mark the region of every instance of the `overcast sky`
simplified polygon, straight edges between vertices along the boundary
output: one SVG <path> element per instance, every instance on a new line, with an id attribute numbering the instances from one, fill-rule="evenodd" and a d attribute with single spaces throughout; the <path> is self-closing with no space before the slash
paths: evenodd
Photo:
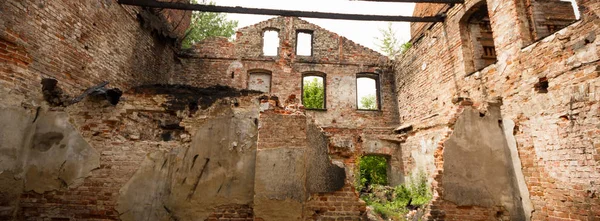
<path id="1" fill-rule="evenodd" d="M 414 8 L 414 3 L 390 3 L 374 2 L 339 0 L 303 0 L 299 1 L 279 0 L 213 0 L 217 5 L 230 6 L 238 6 L 256 8 L 281 9 L 292 10 L 328 12 L 360 14 L 387 15 L 400 15 L 411 16 Z M 380 36 L 379 29 L 383 29 L 387 27 L 387 22 L 350 21 L 346 20 L 314 19 L 312 18 L 302 18 L 321 27 L 346 37 L 355 42 L 378 51 L 375 38 Z M 228 18 L 239 21 L 238 27 L 245 27 L 273 17 L 275 16 L 235 14 L 227 14 Z M 410 40 L 409 23 L 403 22 L 392 23 L 398 39 L 404 42 Z"/>

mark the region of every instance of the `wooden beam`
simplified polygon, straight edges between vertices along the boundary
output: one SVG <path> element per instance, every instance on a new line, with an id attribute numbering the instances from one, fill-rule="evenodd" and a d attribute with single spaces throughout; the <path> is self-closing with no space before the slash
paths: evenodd
<path id="1" fill-rule="evenodd" d="M 403 3 L 429 3 L 448 4 L 464 4 L 464 0 L 358 0 L 361 1 L 382 2 L 386 2 Z"/>
<path id="2" fill-rule="evenodd" d="M 422 17 L 404 16 L 378 15 L 350 14 L 329 13 L 323 12 L 296 11 L 288 10 L 265 9 L 223 6 L 210 5 L 194 4 L 171 2 L 161 2 L 154 0 L 117 0 L 121 4 L 155 8 L 159 8 L 185 10 L 190 10 L 208 12 L 218 12 L 242 14 L 254 14 L 280 16 L 304 17 L 311 18 L 334 19 L 350 20 L 373 21 L 407 22 L 440 22 L 444 21 L 444 16 L 439 15 L 435 16 Z"/>

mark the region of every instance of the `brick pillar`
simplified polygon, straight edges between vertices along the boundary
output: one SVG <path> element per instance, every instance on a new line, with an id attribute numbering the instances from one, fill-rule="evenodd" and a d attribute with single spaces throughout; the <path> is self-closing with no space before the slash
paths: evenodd
<path id="1" fill-rule="evenodd" d="M 306 117 L 303 115 L 282 115 L 268 111 L 261 114 L 260 121 L 257 154 L 256 159 L 254 209 L 255 216 L 257 220 L 302 220 L 303 205 L 307 198 L 306 177 L 306 159 L 307 153 L 306 130 Z"/>

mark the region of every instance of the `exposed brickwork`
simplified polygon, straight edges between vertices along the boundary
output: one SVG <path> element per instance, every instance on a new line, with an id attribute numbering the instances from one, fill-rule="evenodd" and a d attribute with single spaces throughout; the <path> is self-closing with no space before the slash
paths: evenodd
<path id="1" fill-rule="evenodd" d="M 366 209 L 366 205 L 364 201 L 360 200 L 357 192 L 349 183 L 342 189 L 332 193 L 323 193 L 313 194 L 310 199 L 306 204 L 305 214 L 306 220 L 364 220 Z"/>
<path id="2" fill-rule="evenodd" d="M 259 149 L 277 148 L 282 146 L 291 147 L 291 148 L 305 146 L 306 144 L 306 117 L 302 115 L 291 115 L 293 116 L 286 115 L 270 114 L 269 117 L 262 117 L 260 123 L 260 130 Z M 281 131 L 286 131 L 290 125 L 294 125 L 293 131 L 286 133 L 282 136 Z M 281 123 L 285 121 L 285 125 Z"/>
<path id="3" fill-rule="evenodd" d="M 251 207 L 247 205 L 238 205 L 234 204 L 230 205 L 219 206 L 215 208 L 213 213 L 209 217 L 206 221 L 253 221 L 254 219 L 253 215 L 253 211 Z"/>
<path id="4" fill-rule="evenodd" d="M 394 88 L 392 73 L 388 68 L 387 58 L 376 52 L 352 42 L 347 39 L 336 34 L 297 18 L 290 18 L 278 17 L 238 30 L 236 39 L 233 43 L 227 42 L 225 38 L 208 39 L 198 43 L 190 50 L 182 52 L 182 64 L 177 66 L 171 74 L 170 82 L 205 87 L 215 85 L 226 85 L 236 88 L 248 88 L 249 72 L 258 71 L 271 74 L 271 90 L 269 94 L 279 97 L 283 101 L 290 97 L 301 98 L 302 73 L 315 72 L 326 74 L 326 111 L 307 111 L 307 115 L 314 117 L 320 126 L 345 127 L 369 127 L 392 126 L 397 125 L 396 104 L 393 94 Z M 362 72 L 379 73 L 380 78 L 382 106 L 381 111 L 358 111 L 356 95 L 356 74 Z M 295 50 L 296 30 L 313 30 L 313 56 L 295 56 Z M 279 29 L 280 44 L 278 56 L 262 56 L 262 50 L 263 40 L 262 35 L 264 30 Z"/>
<path id="5" fill-rule="evenodd" d="M 527 36 L 531 34 L 521 11 L 523 6 L 510 1 L 487 1 L 494 37 L 495 48 L 498 54 L 498 62 L 470 76 L 464 67 L 465 56 L 461 49 L 460 20 L 468 9 L 478 1 L 466 1 L 465 6 L 449 8 L 447 21 L 443 24 L 434 24 L 430 30 L 424 32 L 424 37 L 415 43 L 409 52 L 399 58 L 396 66 L 400 117 L 403 126 L 411 125 L 413 129 L 407 133 L 405 143 L 401 144 L 406 171 L 419 169 L 419 158 L 433 159 L 424 165 L 433 176 L 433 187 L 436 192 L 431 208 L 430 219 L 459 220 L 493 220 L 502 208 L 459 207 L 443 199 L 444 193 L 440 184 L 443 173 L 443 143 L 452 133 L 451 123 L 456 115 L 456 107 L 464 97 L 472 99 L 475 107 L 484 110 L 486 103 L 500 98 L 502 102 L 502 116 L 517 123 L 514 133 L 526 183 L 534 209 L 531 220 L 589 220 L 600 219 L 598 195 L 593 193 L 598 192 L 598 153 L 595 144 L 599 134 L 598 98 L 597 94 L 599 57 L 598 42 L 598 4 L 587 1 L 578 2 L 582 9 L 582 20 L 530 46 Z M 540 93 L 535 89 L 541 80 L 549 81 L 548 93 Z M 419 153 L 421 149 L 428 150 L 419 155 L 406 156 L 407 152 Z M 428 138 L 435 142 L 427 143 Z"/>
<path id="6" fill-rule="evenodd" d="M 2 17 L 0 24 L 0 82 L 5 87 L 14 89 L 28 96 L 39 90 L 39 83 L 42 77 L 56 78 L 62 87 L 72 94 L 80 93 L 86 88 L 104 81 L 110 81 L 111 86 L 123 89 L 140 84 L 165 82 L 164 74 L 168 72 L 174 60 L 173 42 L 159 40 L 160 36 L 151 34 L 152 28 L 143 28 L 136 14 L 145 12 L 139 8 L 119 5 L 116 0 L 102 1 L 86 1 L 76 2 L 59 0 L 36 3 L 25 1 L 1 1 L 0 6 Z M 167 10 L 170 19 L 180 18 L 185 21 L 189 14 L 185 15 Z M 187 28 L 188 23 L 184 22 L 178 25 L 177 31 Z M 173 25 L 164 23 L 168 28 Z M 156 20 L 161 21 L 157 15 Z"/>
<path id="7" fill-rule="evenodd" d="M 427 220 L 508 220 L 512 211 L 498 205 L 486 207 L 459 204 L 445 199 L 444 177 L 453 171 L 444 171 L 445 142 L 452 137 L 455 123 L 465 107 L 478 109 L 484 115 L 489 103 L 501 104 L 502 118 L 516 123 L 513 133 L 525 183 L 533 208 L 530 220 L 600 220 L 600 72 L 600 2 L 592 0 L 580 0 L 582 20 L 571 24 L 567 3 L 552 1 L 552 5 L 534 7 L 542 2 L 487 0 L 487 6 L 498 61 L 476 72 L 466 64 L 474 52 L 466 52 L 463 23 L 473 8 L 484 4 L 479 0 L 471 0 L 451 6 L 440 4 L 417 4 L 414 15 L 429 16 L 442 12 L 448 14 L 445 23 L 411 24 L 413 48 L 397 58 L 393 70 L 384 56 L 301 19 L 278 17 L 239 30 L 234 43 L 222 38 L 206 39 L 187 51 L 177 52 L 175 44 L 189 24 L 189 12 L 149 10 L 116 4 L 116 0 L 75 2 L 59 0 L 41 2 L 21 1 L 1 1 L 0 8 L 0 88 L 16 97 L 3 103 L 32 112 L 48 106 L 41 105 L 40 80 L 47 77 L 56 78 L 61 88 L 71 95 L 79 94 L 86 88 L 105 80 L 124 90 L 140 85 L 161 83 L 184 84 L 201 87 L 224 85 L 239 89 L 248 89 L 249 74 L 255 72 L 270 74 L 270 93 L 259 101 L 252 95 L 220 100 L 207 95 L 208 104 L 199 104 L 175 92 L 168 94 L 147 94 L 129 91 L 116 107 L 92 97 L 69 107 L 52 109 L 68 112 L 72 123 L 91 146 L 100 153 L 100 167 L 92 171 L 79 185 L 43 193 L 25 192 L 17 199 L 16 220 L 118 220 L 123 217 L 117 211 L 122 188 L 139 172 L 151 153 L 185 150 L 203 122 L 222 115 L 223 107 L 260 106 L 267 111 L 258 119 L 258 109 L 249 116 L 248 128 L 259 126 L 259 140 L 248 146 L 250 152 L 273 151 L 283 147 L 292 155 L 299 149 L 312 151 L 306 119 L 311 119 L 326 136 L 321 143 L 327 143 L 327 162 L 344 166 L 346 178 L 338 191 L 302 195 L 308 182 L 292 183 L 299 191 L 286 191 L 291 197 L 273 203 L 288 203 L 289 198 L 302 198 L 294 209 L 306 220 L 362 220 L 365 216 L 366 207 L 353 186 L 357 156 L 370 154 L 387 156 L 393 173 L 389 176 L 391 184 L 401 184 L 406 176 L 423 170 L 429 174 L 435 198 L 428 206 Z M 358 111 L 356 101 L 356 74 L 365 72 L 380 74 L 382 109 L 377 111 Z M 327 110 L 304 110 L 300 105 L 302 74 L 311 73 L 325 74 Z M 236 202 L 217 203 L 205 208 L 209 220 L 267 220 L 271 217 L 255 217 L 257 202 Z M 313 56 L 295 56 L 296 32 L 300 30 L 313 31 Z M 263 30 L 279 30 L 280 45 L 277 56 L 263 56 Z M 567 27 L 534 43 L 534 39 L 547 35 L 538 30 L 550 24 L 537 17 L 542 11 L 560 16 L 546 16 L 554 25 Z M 293 159 L 305 170 L 308 154 L 304 153 Z M 160 204 L 161 212 L 172 215 L 172 209 Z M 236 149 L 238 144 L 226 143 L 222 149 Z M 285 182 L 290 174 L 274 174 Z M 173 110 L 172 98 L 180 99 Z M 242 183 L 251 190 L 255 183 Z M 245 191 L 250 200 L 255 192 Z M 281 155 L 263 155 L 280 159 Z M 395 127 L 400 135 L 391 134 Z M 308 177 L 304 172 L 298 180 Z M 256 168 L 249 164 L 240 167 Z"/>

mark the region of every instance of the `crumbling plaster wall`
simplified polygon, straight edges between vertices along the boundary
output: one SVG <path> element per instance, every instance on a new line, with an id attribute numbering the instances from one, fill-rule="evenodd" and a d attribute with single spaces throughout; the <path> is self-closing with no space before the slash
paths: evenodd
<path id="1" fill-rule="evenodd" d="M 109 220 L 138 220 L 142 219 L 159 220 L 194 220 L 199 217 L 216 218 L 235 216 L 252 220 L 252 209 L 248 210 L 253 200 L 254 167 L 259 106 L 255 93 L 245 93 L 224 88 L 196 89 L 189 87 L 163 86 L 146 86 L 128 91 L 118 105 L 114 106 L 105 101 L 91 98 L 65 108 L 64 112 L 78 132 L 99 155 L 99 167 L 89 173 L 89 177 L 83 180 L 81 185 L 41 193 L 27 192 L 20 197 L 19 208 L 14 214 L 16 220 L 41 219 L 86 220 L 104 219 Z M 208 94 L 212 94 L 212 100 L 204 101 Z M 197 107 L 189 106 L 190 102 L 195 103 Z"/>
<path id="2" fill-rule="evenodd" d="M 254 204 L 255 217 L 267 220 L 281 220 L 346 219 L 358 219 L 364 215 L 365 207 L 351 187 L 352 180 L 347 179 L 347 174 L 352 172 L 352 167 L 348 168 L 343 162 L 332 160 L 328 154 L 328 146 L 329 140 L 322 130 L 303 114 L 282 114 L 271 111 L 266 111 L 260 115 L 258 147 L 256 165 L 256 178 Z"/>
<path id="3" fill-rule="evenodd" d="M 527 220 L 562 219 L 586 220 L 599 218 L 598 177 L 598 128 L 599 117 L 598 113 L 599 45 L 598 13 L 600 4 L 595 1 L 578 1 L 582 15 L 582 19 L 566 28 L 535 43 L 528 45 L 529 28 L 522 17 L 520 5 L 510 1 L 487 1 L 498 59 L 497 63 L 471 75 L 465 71 L 458 23 L 464 14 L 477 1 L 466 1 L 464 5 L 456 5 L 447 11 L 448 16 L 445 22 L 432 25 L 407 53 L 397 58 L 396 67 L 396 81 L 401 127 L 412 126 L 413 130 L 402 135 L 406 141 L 401 144 L 403 153 L 419 150 L 418 141 L 432 137 L 442 137 L 442 142 L 452 137 L 452 123 L 460 106 L 473 106 L 485 113 L 487 102 L 501 102 L 502 120 L 515 122 L 513 134 L 516 142 L 508 147 L 516 147 L 517 156 L 511 154 L 516 169 L 515 174 L 522 172 L 523 177 L 516 177 L 521 197 L 529 197 L 533 208 L 527 208 L 527 198 L 522 202 Z M 444 192 L 432 202 L 430 218 L 442 218 L 447 220 L 492 219 L 486 215 L 503 208 L 469 206 L 457 206 L 442 200 L 448 194 Z M 438 143 L 433 155 L 436 170 L 431 175 L 439 181 L 449 168 L 444 168 L 446 149 L 444 143 Z M 544 80 L 548 80 L 548 93 L 536 89 Z M 416 159 L 407 158 L 404 165 L 413 166 L 410 162 Z M 434 182 L 433 189 L 439 189 L 441 182 Z M 408 172 L 416 168 L 405 168 Z M 470 214 L 466 218 L 460 214 Z"/>
<path id="4" fill-rule="evenodd" d="M 18 212 L 21 194 L 28 191 L 39 193 L 60 189 L 64 190 L 80 186 L 85 178 L 89 176 L 91 171 L 99 167 L 99 153 L 91 147 L 71 124 L 68 115 L 62 111 L 53 111 L 39 108 L 35 111 L 28 111 L 24 108 L 10 105 L 12 99 L 24 99 L 20 96 L 8 96 L 4 93 L 0 98 L 7 102 L 0 105 L 0 147 L 0 172 L 3 182 L 0 183 L 0 219 L 9 220 Z"/>
<path id="5" fill-rule="evenodd" d="M 502 210 L 494 214 L 498 218 L 510 217 L 510 220 L 525 220 L 516 179 L 513 170 L 511 155 L 505 138 L 501 120 L 500 107 L 491 103 L 486 112 L 482 113 L 471 107 L 466 107 L 462 112 L 453 127 L 452 135 L 444 141 L 444 162 L 443 166 L 444 172 L 441 179 L 441 187 L 443 191 L 443 198 L 460 206 L 503 207 L 511 214 L 503 214 Z"/>
<path id="6" fill-rule="evenodd" d="M 199 118 L 189 119 L 195 130 L 189 143 L 184 141 L 182 146 L 169 149 L 159 149 L 149 153 L 142 163 L 140 167 L 120 190 L 117 209 L 121 220 L 206 220 L 211 214 L 215 206 L 230 205 L 252 205 L 254 193 L 254 167 L 256 159 L 257 127 L 255 121 L 259 114 L 258 100 L 240 99 L 242 105 L 234 108 L 228 103 L 221 104 L 211 107 L 208 114 Z"/>

